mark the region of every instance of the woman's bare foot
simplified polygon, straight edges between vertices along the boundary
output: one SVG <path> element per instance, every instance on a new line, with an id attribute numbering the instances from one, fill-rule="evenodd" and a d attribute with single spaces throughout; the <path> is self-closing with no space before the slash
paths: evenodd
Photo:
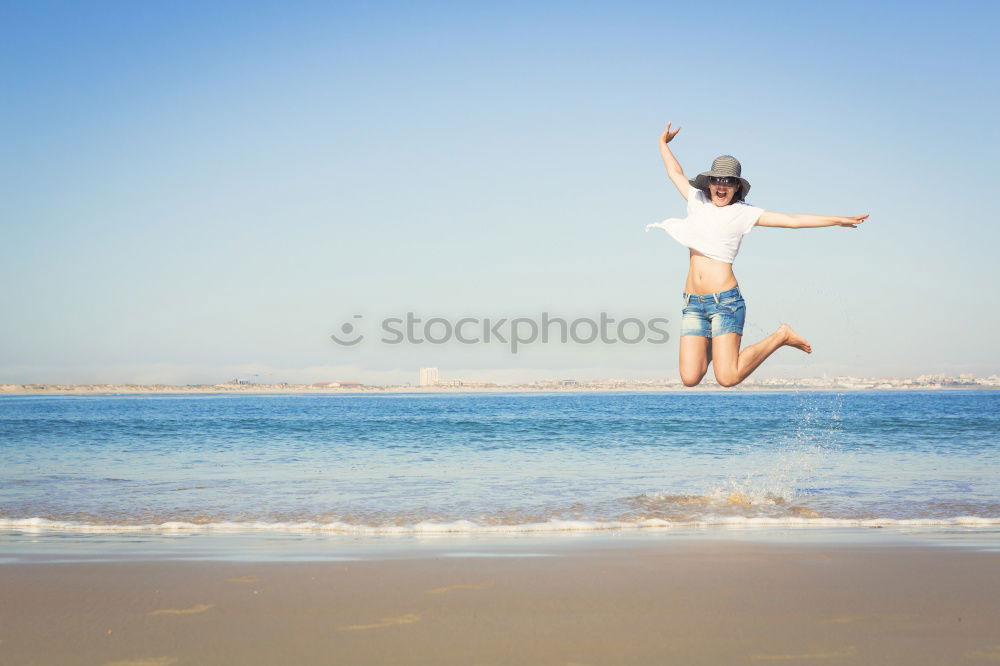
<path id="1" fill-rule="evenodd" d="M 783 345 L 792 346 L 801 349 L 807 353 L 811 353 L 811 347 L 807 341 L 796 332 L 787 324 L 781 324 L 777 330 L 778 333 L 783 335 L 784 339 Z"/>

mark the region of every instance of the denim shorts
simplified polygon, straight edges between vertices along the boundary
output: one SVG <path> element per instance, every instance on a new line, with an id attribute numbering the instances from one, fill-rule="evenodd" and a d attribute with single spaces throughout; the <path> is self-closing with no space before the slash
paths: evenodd
<path id="1" fill-rule="evenodd" d="M 691 335 L 711 338 L 729 333 L 743 333 L 746 310 L 745 302 L 738 287 L 726 291 L 704 295 L 683 293 L 685 305 L 682 311 L 681 336 Z"/>

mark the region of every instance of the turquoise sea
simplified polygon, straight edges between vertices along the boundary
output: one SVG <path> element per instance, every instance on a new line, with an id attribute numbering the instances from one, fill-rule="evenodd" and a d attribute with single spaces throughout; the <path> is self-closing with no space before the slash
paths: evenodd
<path id="1" fill-rule="evenodd" d="M 362 535 L 439 535 L 442 539 L 480 534 L 612 534 L 695 529 L 712 535 L 746 527 L 764 531 L 884 527 L 990 536 L 1000 530 L 1000 391 L 871 391 L 867 392 L 778 392 L 499 394 L 42 396 L 0 397 L 0 545 L 58 539 L 127 540 L 136 536 L 319 535 L 334 542 Z"/>

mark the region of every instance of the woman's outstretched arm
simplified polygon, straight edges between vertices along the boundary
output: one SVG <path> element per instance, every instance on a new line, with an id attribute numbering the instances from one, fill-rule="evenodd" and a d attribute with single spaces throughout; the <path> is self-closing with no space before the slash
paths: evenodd
<path id="1" fill-rule="evenodd" d="M 664 165 L 670 178 L 680 192 L 683 197 L 687 200 L 688 192 L 690 185 L 679 162 L 673 154 L 668 145 L 670 141 L 674 138 L 681 128 L 679 127 L 671 132 L 670 125 L 672 124 L 668 122 L 665 130 L 661 135 L 659 139 L 659 146 Z"/>
<path id="2" fill-rule="evenodd" d="M 758 226 L 788 228 L 815 228 L 833 226 L 839 226 L 855 228 L 865 220 L 869 215 L 851 217 L 823 216 L 803 214 L 788 214 L 769 211 L 765 211 L 759 218 L 756 224 Z"/>

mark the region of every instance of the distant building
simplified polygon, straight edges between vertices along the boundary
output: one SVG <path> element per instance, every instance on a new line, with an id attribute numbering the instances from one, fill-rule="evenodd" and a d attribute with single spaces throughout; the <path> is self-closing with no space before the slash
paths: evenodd
<path id="1" fill-rule="evenodd" d="M 439 380 L 439 373 L 437 368 L 420 368 L 419 375 L 418 386 L 433 386 L 437 384 Z"/>

